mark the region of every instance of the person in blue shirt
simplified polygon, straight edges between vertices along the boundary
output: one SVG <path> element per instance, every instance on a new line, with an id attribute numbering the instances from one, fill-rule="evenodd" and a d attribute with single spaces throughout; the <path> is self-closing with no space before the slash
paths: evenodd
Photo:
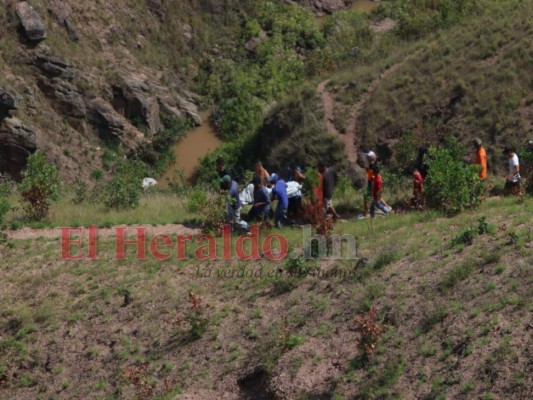
<path id="1" fill-rule="evenodd" d="M 270 196 L 265 186 L 263 186 L 261 178 L 256 176 L 254 177 L 252 182 L 254 186 L 254 198 L 251 209 L 248 214 L 249 221 L 253 221 L 255 219 L 268 219 L 270 213 L 270 209 L 271 201 Z"/>
<path id="2" fill-rule="evenodd" d="M 289 203 L 286 184 L 284 180 L 279 178 L 277 174 L 273 173 L 270 177 L 269 182 L 274 185 L 272 192 L 272 199 L 273 201 L 276 197 L 278 200 L 277 206 L 274 213 L 274 222 L 276 227 L 281 228 L 283 224 L 287 224 L 288 220 L 287 214 L 288 204 Z"/>
<path id="3" fill-rule="evenodd" d="M 230 223 L 234 223 L 240 225 L 243 229 L 248 229 L 248 225 L 245 221 L 241 220 L 241 205 L 239 195 L 239 187 L 236 181 L 232 179 L 229 175 L 225 175 L 220 181 L 221 185 L 223 189 L 227 190 L 226 202 L 226 206 L 227 218 Z"/>

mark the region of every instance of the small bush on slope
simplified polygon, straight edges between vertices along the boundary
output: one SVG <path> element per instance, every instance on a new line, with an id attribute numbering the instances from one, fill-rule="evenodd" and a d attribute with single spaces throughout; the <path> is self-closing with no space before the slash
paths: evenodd
<path id="1" fill-rule="evenodd" d="M 432 207 L 443 211 L 450 215 L 456 214 L 466 207 L 474 207 L 480 204 L 484 190 L 483 185 L 479 178 L 478 166 L 474 165 L 467 165 L 462 162 L 460 155 L 460 151 L 455 140 L 451 140 L 445 145 L 438 148 L 432 148 L 428 159 L 429 173 L 426 186 L 426 196 L 428 204 Z"/>
<path id="2" fill-rule="evenodd" d="M 43 152 L 38 151 L 27 158 L 27 167 L 23 174 L 23 179 L 19 187 L 20 192 L 26 204 L 25 208 L 30 217 L 39 220 L 43 219 L 48 213 L 51 203 L 58 199 L 60 182 L 59 174 L 55 166 L 48 162 Z"/>

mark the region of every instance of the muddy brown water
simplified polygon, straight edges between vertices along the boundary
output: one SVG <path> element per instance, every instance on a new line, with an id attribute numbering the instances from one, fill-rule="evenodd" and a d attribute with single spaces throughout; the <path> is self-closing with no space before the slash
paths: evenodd
<path id="1" fill-rule="evenodd" d="M 172 146 L 172 151 L 176 158 L 176 161 L 170 165 L 160 180 L 163 185 L 167 185 L 178 177 L 181 171 L 185 180 L 190 181 L 193 177 L 200 164 L 201 159 L 216 149 L 222 142 L 218 137 L 214 128 L 210 122 L 210 112 L 200 112 L 203 124 L 190 130 L 184 138 Z"/>

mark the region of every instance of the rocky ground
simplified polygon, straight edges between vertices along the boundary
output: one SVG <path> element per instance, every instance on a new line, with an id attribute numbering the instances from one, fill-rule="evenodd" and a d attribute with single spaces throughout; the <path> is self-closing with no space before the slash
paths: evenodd
<path id="1" fill-rule="evenodd" d="M 128 2 L 110 3 L 101 1 L 76 3 L 51 0 L 31 3 L 11 1 L 2 6 L 3 61 L 0 65 L 3 77 L 0 83 L 0 168 L 17 178 L 25 163 L 25 158 L 37 148 L 44 150 L 48 158 L 61 168 L 61 173 L 66 180 L 88 177 L 92 171 L 102 167 L 103 143 L 120 143 L 126 153 L 147 144 L 164 128 L 165 122 L 173 118 L 188 118 L 197 124 L 202 123 L 197 111 L 198 96 L 185 89 L 182 81 L 171 72 L 142 63 L 134 51 L 150 45 L 142 34 L 129 38 L 128 24 L 143 19 L 147 29 L 153 29 L 163 16 L 160 1 L 150 1 L 146 13 L 140 15 L 139 9 L 130 8 Z M 190 26 L 183 25 L 184 41 L 190 34 Z"/>

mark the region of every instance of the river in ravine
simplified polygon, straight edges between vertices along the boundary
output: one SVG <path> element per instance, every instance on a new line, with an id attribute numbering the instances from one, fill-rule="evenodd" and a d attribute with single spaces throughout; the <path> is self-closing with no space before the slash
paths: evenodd
<path id="1" fill-rule="evenodd" d="M 175 156 L 176 161 L 170 165 L 165 173 L 160 179 L 160 183 L 165 186 L 172 182 L 179 183 L 182 178 L 189 182 L 191 181 L 199 166 L 201 159 L 213 151 L 223 143 L 216 134 L 215 129 L 210 122 L 210 111 L 200 113 L 203 123 L 199 126 L 192 129 L 187 133 L 187 136 L 172 146 L 172 150 Z M 355 0 L 349 8 L 365 11 L 369 11 L 379 5 L 379 2 L 368 0 Z M 326 17 L 318 17 L 322 19 Z"/>
<path id="2" fill-rule="evenodd" d="M 172 146 L 172 151 L 175 157 L 175 162 L 170 165 L 165 173 L 160 179 L 161 185 L 166 186 L 172 182 L 180 183 L 181 177 L 190 183 L 202 159 L 223 143 L 218 137 L 214 128 L 210 122 L 210 112 L 206 111 L 200 113 L 203 123 L 199 126 L 192 128 L 182 140 Z"/>

